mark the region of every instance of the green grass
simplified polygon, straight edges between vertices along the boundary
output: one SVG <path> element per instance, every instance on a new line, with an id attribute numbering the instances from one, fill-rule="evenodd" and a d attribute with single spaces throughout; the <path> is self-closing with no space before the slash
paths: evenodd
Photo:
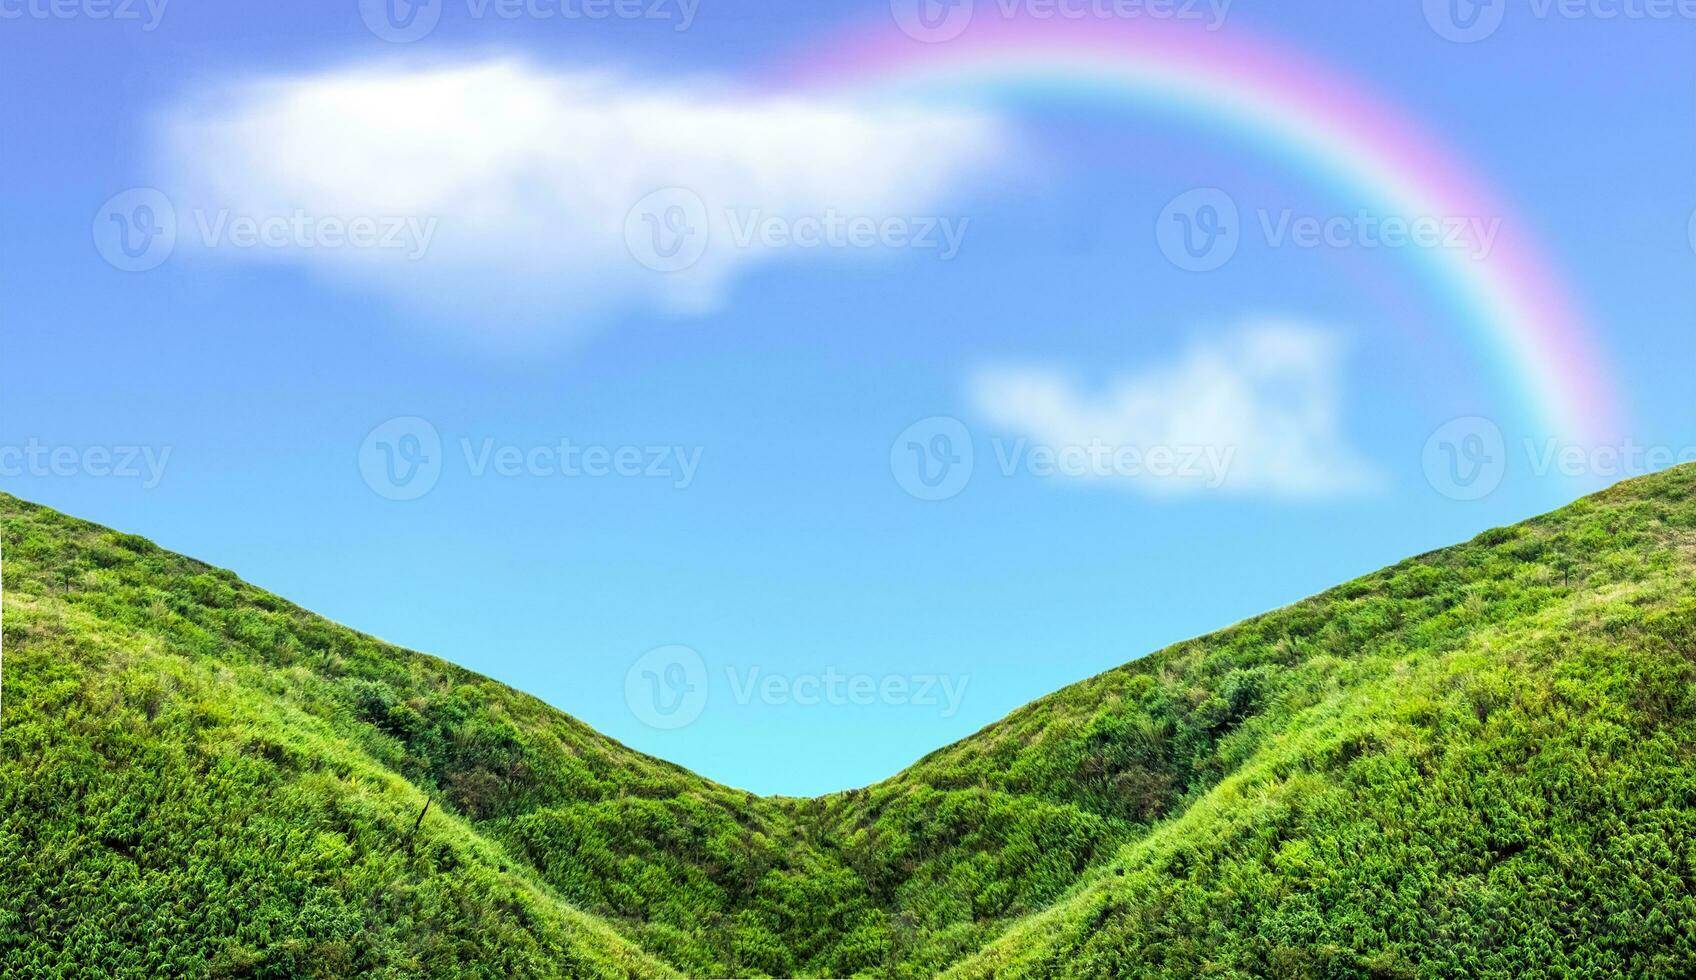
<path id="1" fill-rule="evenodd" d="M 1 495 L 5 556 L 5 702 L 0 747 L 0 974 L 7 976 L 890 976 L 1683 977 L 1696 970 L 1696 467 L 1626 483 L 1545 517 L 1399 564 L 1301 603 L 1145 657 L 1046 697 L 876 786 L 811 800 L 753 797 L 626 748 L 538 701 L 481 676 L 332 624 L 222 572 L 133 538 Z"/>

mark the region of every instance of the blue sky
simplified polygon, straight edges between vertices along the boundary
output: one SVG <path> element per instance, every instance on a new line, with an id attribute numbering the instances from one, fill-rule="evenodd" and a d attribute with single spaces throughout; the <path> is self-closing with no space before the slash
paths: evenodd
<path id="1" fill-rule="evenodd" d="M 889 3 L 770 5 L 714 0 L 659 18 L 512 16 L 449 0 L 428 36 L 402 44 L 376 37 L 355 1 L 233 6 L 177 0 L 132 19 L 8 0 L 0 4 L 4 197 L 0 488 L 210 560 L 333 619 L 474 668 L 536 695 L 631 745 L 757 792 L 811 793 L 868 783 L 1062 685 L 1410 555 L 1549 509 L 1631 471 L 1585 445 L 1566 472 L 1534 465 L 1549 435 L 1396 250 L 1246 243 L 1222 269 L 1188 272 L 1163 255 L 1156 225 L 1168 203 L 1197 188 L 1223 188 L 1248 213 L 1353 216 L 1362 203 L 1234 135 L 1178 114 L 1040 97 L 966 105 L 824 90 L 798 95 L 747 80 L 848 30 L 898 32 Z M 1692 213 L 1696 211 L 1693 22 L 1511 4 L 1491 37 L 1462 45 L 1438 35 L 1418 2 L 1360 5 L 1236 0 L 1220 34 L 1278 42 L 1369 89 L 1431 131 L 1505 202 L 1587 313 L 1629 413 L 1619 441 L 1695 459 Z M 168 202 L 178 237 L 167 255 L 127 257 L 116 237 L 150 190 Z M 1220 469 L 1158 474 L 1156 448 L 1229 451 Z M 272 245 L 238 246 L 240 225 L 302 212 L 309 222 Z M 1501 462 L 1487 495 L 1442 476 L 1480 453 Z M 704 216 L 713 244 L 696 257 L 650 246 Z M 349 245 L 361 220 L 402 247 Z M 850 218 L 871 220 L 870 244 L 851 242 Z M 1049 473 L 1032 446 L 1078 465 Z M 1089 458 L 1089 441 L 1138 454 Z"/>

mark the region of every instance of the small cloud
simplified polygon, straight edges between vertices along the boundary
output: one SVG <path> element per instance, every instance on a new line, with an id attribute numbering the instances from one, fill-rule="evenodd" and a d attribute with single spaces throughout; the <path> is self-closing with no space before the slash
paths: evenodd
<path id="1" fill-rule="evenodd" d="M 1296 498 L 1322 498 L 1368 491 L 1381 482 L 1377 471 L 1348 445 L 1340 426 L 1341 346 L 1333 334 L 1294 322 L 1254 322 L 1222 337 L 1192 343 L 1174 362 L 1117 377 L 1099 391 L 1090 391 L 1062 372 L 1030 367 L 980 370 L 970 386 L 976 410 L 994 425 L 1076 462 L 1059 472 L 1076 478 L 1113 481 L 1152 493 L 1191 493 L 1208 489 Z"/>
<path id="2" fill-rule="evenodd" d="M 339 280 L 378 290 L 416 311 L 489 329 L 582 320 L 585 315 L 645 308 L 694 313 L 717 307 L 737 275 L 837 222 L 934 217 L 970 173 L 996 156 L 1002 140 L 997 123 L 975 112 L 829 100 L 822 96 L 752 94 L 701 81 L 665 84 L 598 72 L 551 70 L 511 59 L 433 68 L 359 67 L 255 82 L 178 107 L 166 130 L 180 234 L 228 258 L 296 262 Z M 339 232 L 355 219 L 412 222 L 394 226 L 395 247 L 346 247 Z M 231 244 L 246 218 L 278 224 L 270 244 Z M 277 219 L 336 223 L 335 247 L 325 247 L 315 229 L 285 229 Z M 782 235 L 761 234 L 775 220 Z"/>

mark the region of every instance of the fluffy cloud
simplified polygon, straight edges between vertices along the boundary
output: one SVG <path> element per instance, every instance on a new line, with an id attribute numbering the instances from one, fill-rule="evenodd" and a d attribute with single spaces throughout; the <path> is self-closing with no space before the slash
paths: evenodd
<path id="1" fill-rule="evenodd" d="M 447 67 L 350 69 L 250 83 L 178 108 L 168 124 L 169 167 L 182 240 L 231 257 L 299 262 L 422 309 L 487 325 L 556 321 L 633 305 L 697 311 L 716 305 L 738 272 L 781 252 L 836 243 L 859 253 L 916 233 L 980 164 L 995 158 L 1004 140 L 994 120 L 969 112 L 750 94 L 703 83 L 661 85 L 608 74 L 546 70 L 511 59 Z M 382 222 L 393 246 L 347 247 L 340 231 L 357 220 Z M 273 236 L 252 245 L 252 227 L 268 220 Z M 339 232 L 328 246 L 318 226 L 328 220 Z M 873 221 L 880 227 L 869 247 L 863 234 Z M 890 234 L 890 222 L 920 219 Z"/>
<path id="2" fill-rule="evenodd" d="M 1219 338 L 1194 342 L 1174 362 L 1119 376 L 1099 390 L 1089 390 L 1062 372 L 1032 367 L 984 369 L 972 381 L 975 409 L 994 426 L 1047 449 L 1063 462 L 1056 472 L 1081 479 L 1104 479 L 1156 493 L 1182 493 L 1216 488 L 1235 493 L 1310 498 L 1361 492 L 1379 482 L 1375 470 L 1347 445 L 1340 426 L 1340 347 L 1333 336 L 1323 331 L 1288 322 L 1258 322 Z"/>

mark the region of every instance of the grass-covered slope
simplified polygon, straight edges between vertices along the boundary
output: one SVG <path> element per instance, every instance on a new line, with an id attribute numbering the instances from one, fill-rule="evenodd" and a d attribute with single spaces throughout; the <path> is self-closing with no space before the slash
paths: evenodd
<path id="1" fill-rule="evenodd" d="M 1042 908 L 1073 880 L 1103 836 L 1071 843 L 1063 874 L 896 893 L 891 876 L 910 866 L 933 874 L 1009 847 L 1017 866 L 1025 826 L 1055 821 L 1042 805 L 963 815 L 952 807 L 858 837 L 857 810 L 831 802 L 755 798 L 625 748 L 529 696 L 434 658 L 402 650 L 322 619 L 221 571 L 128 536 L 0 494 L 5 564 L 5 700 L 0 735 L 0 975 L 367 976 L 371 975 L 594 976 L 851 974 L 890 971 L 940 924 L 964 923 L 973 950 L 1003 921 Z M 883 868 L 883 844 L 896 834 L 929 850 Z M 1001 897 L 975 911 L 969 898 L 986 889 Z"/>
<path id="2" fill-rule="evenodd" d="M 505 708 L 527 704 L 498 686 L 428 657 L 405 655 L 287 605 L 220 572 L 123 535 L 2 497 L 4 528 L 4 701 L 0 719 L 0 976 L 476 976 L 649 977 L 672 972 L 609 927 L 574 909 L 472 825 L 467 815 L 516 760 L 501 736 Z M 559 742 L 584 769 L 615 769 L 622 784 L 686 779 L 665 765 L 636 756 L 555 715 Z M 427 728 L 413 749 L 368 719 L 381 712 L 385 725 Z"/>
<path id="3" fill-rule="evenodd" d="M 1284 610 L 1161 653 L 1025 709 L 1003 729 L 1005 739 L 1028 746 L 1057 741 L 1064 758 L 1079 724 L 1098 732 L 1143 729 L 1121 769 L 1140 785 L 1145 766 L 1193 773 L 1183 804 L 1055 907 L 1030 918 L 948 972 L 953 977 L 1454 977 L 1685 977 L 1696 971 L 1696 467 L 1624 484 L 1545 517 L 1398 565 Z M 961 765 L 981 765 L 994 738 L 977 738 L 948 752 Z"/>
<path id="4" fill-rule="evenodd" d="M 1625 484 L 1547 517 L 1423 557 L 1059 691 L 877 786 L 814 800 L 755 798 L 626 749 L 533 699 L 453 666 L 338 627 L 218 571 L 140 541 L 0 495 L 5 551 L 5 691 L 0 760 L 0 975 L 928 976 L 950 970 L 961 976 L 1681 976 L 1696 973 L 1696 695 L 1696 467 Z"/>

